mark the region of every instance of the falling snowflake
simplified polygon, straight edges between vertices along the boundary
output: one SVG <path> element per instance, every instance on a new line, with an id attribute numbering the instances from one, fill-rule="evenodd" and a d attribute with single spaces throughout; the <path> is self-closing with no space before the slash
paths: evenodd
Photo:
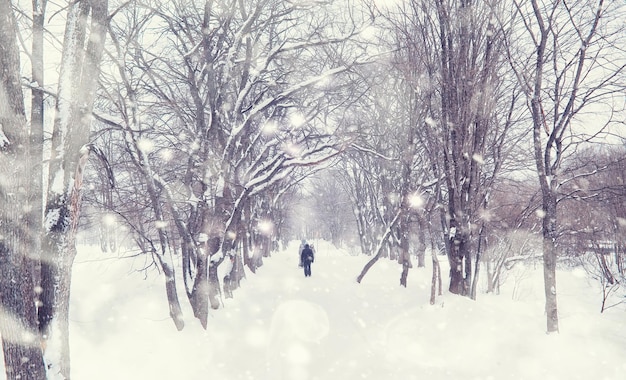
<path id="1" fill-rule="evenodd" d="M 153 151 L 155 147 L 155 145 L 153 141 L 149 139 L 143 138 L 141 138 L 137 140 L 137 147 L 142 153 L 147 154 Z"/>
<path id="2" fill-rule="evenodd" d="M 424 201 L 420 194 L 416 193 L 412 193 L 414 194 L 409 195 L 408 200 L 409 205 L 411 208 L 418 209 L 423 207 L 424 203 Z"/>
<path id="3" fill-rule="evenodd" d="M 291 124 L 294 128 L 299 128 L 303 126 L 306 122 L 306 118 L 301 113 L 297 112 L 290 115 L 289 120 Z"/>
<path id="4" fill-rule="evenodd" d="M 263 220 L 258 223 L 258 227 L 260 232 L 263 234 L 267 235 L 271 235 L 272 232 L 274 228 L 274 224 L 271 221 L 267 220 Z"/>

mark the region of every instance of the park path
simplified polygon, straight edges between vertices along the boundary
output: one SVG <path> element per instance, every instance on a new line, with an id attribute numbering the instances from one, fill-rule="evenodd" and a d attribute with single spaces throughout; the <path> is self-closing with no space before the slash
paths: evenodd
<path id="1" fill-rule="evenodd" d="M 305 277 L 302 268 L 298 267 L 297 247 L 294 243 L 284 251 L 273 254 L 255 274 L 249 274 L 233 300 L 226 300 L 225 309 L 215 313 L 215 325 L 225 324 L 232 335 L 223 341 L 225 348 L 215 358 L 222 368 L 238 367 L 241 371 L 229 374 L 237 379 L 253 378 L 294 379 L 332 379 L 339 375 L 342 379 L 383 378 L 388 372 L 380 356 L 385 354 L 387 332 L 396 317 L 397 311 L 415 306 L 415 299 L 411 302 L 406 289 L 399 289 L 392 278 L 386 279 L 387 284 L 366 277 L 361 285 L 356 282 L 356 277 L 365 263 L 366 257 L 353 257 L 328 245 L 321 245 L 317 250 L 311 277 Z M 232 358 L 227 347 L 229 341 L 246 342 L 235 346 L 244 351 Z"/>

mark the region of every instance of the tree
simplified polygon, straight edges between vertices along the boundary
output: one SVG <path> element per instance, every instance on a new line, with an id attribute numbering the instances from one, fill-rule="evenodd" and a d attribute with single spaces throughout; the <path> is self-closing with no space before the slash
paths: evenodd
<path id="1" fill-rule="evenodd" d="M 48 371 L 70 378 L 69 331 L 69 306 L 72 263 L 76 254 L 75 240 L 80 210 L 84 168 L 90 151 L 89 142 L 93 107 L 98 80 L 99 67 L 106 36 L 106 27 L 109 17 L 107 0 L 80 0 L 68 6 L 53 129 L 51 142 L 52 147 L 48 170 L 49 176 L 45 209 L 45 233 L 42 243 L 41 276 L 41 305 L 39 309 L 39 328 L 44 339 L 51 342 L 47 344 L 60 352 L 54 352 L 59 361 L 53 360 L 51 355 Z"/>
<path id="2" fill-rule="evenodd" d="M 563 163 L 563 173 L 567 175 L 567 180 L 563 181 L 560 190 L 558 217 L 560 221 L 559 247 L 563 247 L 561 254 L 566 254 L 569 260 L 582 266 L 593 279 L 598 281 L 603 290 L 601 312 L 613 305 L 610 296 L 618 291 L 624 280 L 624 262 L 626 257 L 624 252 L 625 240 L 623 224 L 626 214 L 625 190 L 623 182 L 625 166 L 624 146 L 605 147 L 593 146 L 581 150 L 574 156 L 567 158 Z"/>
<path id="3" fill-rule="evenodd" d="M 509 48 L 509 61 L 527 98 L 532 119 L 534 157 L 541 190 L 542 205 L 541 210 L 543 244 L 545 303 L 548 333 L 557 332 L 559 328 L 558 318 L 556 276 L 558 225 L 557 209 L 559 189 L 561 182 L 561 166 L 566 152 L 575 150 L 577 145 L 594 137 L 606 130 L 611 123 L 615 108 L 612 97 L 625 89 L 620 79 L 626 67 L 618 41 L 624 34 L 619 21 L 624 7 L 614 2 L 596 1 L 567 2 L 553 1 L 542 3 L 534 0 L 529 3 L 514 1 L 514 20 L 520 21 L 512 25 L 511 43 L 518 43 Z M 591 106 L 608 103 L 607 117 L 586 136 L 577 133 L 576 128 L 585 112 Z M 616 51 L 617 57 L 610 57 Z"/>
<path id="4" fill-rule="evenodd" d="M 33 233 L 33 252 L 41 253 L 41 241 L 43 228 L 41 215 L 43 215 L 43 204 L 41 196 L 44 192 L 43 181 L 44 154 L 43 150 L 44 138 L 44 114 L 45 110 L 44 95 L 44 25 L 47 0 L 32 0 L 32 42 L 31 63 L 32 82 L 31 95 L 30 140 L 30 157 L 29 157 L 32 194 L 30 200 L 31 204 L 30 223 Z"/>
<path id="5" fill-rule="evenodd" d="M 108 91 L 102 100 L 104 113 L 99 116 L 103 133 L 110 134 L 121 144 L 112 165 L 130 162 L 116 180 L 117 186 L 138 186 L 149 193 L 137 206 L 148 205 L 141 213 L 125 207 L 118 208 L 123 220 L 133 223 L 146 251 L 164 262 L 171 252 L 180 253 L 187 296 L 195 315 L 206 328 L 209 308 L 220 308 L 221 279 L 217 277 L 217 268 L 223 263 L 244 261 L 253 271 L 258 262 L 247 257 L 251 245 L 263 246 L 263 255 L 269 255 L 273 238 L 260 232 L 259 226 L 282 216 L 280 198 L 292 182 L 301 179 L 304 172 L 337 156 L 345 147 L 344 137 L 333 132 L 334 123 L 323 119 L 330 114 L 319 112 L 346 95 L 341 84 L 357 62 L 358 54 L 351 50 L 339 54 L 355 33 L 349 17 L 340 24 L 346 28 L 339 37 L 330 31 L 335 27 L 325 16 L 332 5 L 324 3 L 295 4 L 271 0 L 250 2 L 234 1 L 225 2 L 201 1 L 185 4 L 135 4 L 123 12 L 124 22 L 112 24 L 111 72 L 107 72 Z M 157 44 L 145 43 L 155 38 L 155 33 L 170 37 Z M 124 191 L 141 198 L 141 192 L 129 189 Z M 308 22 L 298 27 L 293 22 L 306 18 Z M 146 218 L 139 224 L 129 214 Z M 126 202 L 120 197 L 118 207 Z"/>
<path id="6" fill-rule="evenodd" d="M 17 42 L 18 31 L 11 2 L 3 0 L 0 4 L 0 66 L 3 68 L 0 73 L 0 245 L 0 317 L 2 321 L 0 329 L 7 379 L 45 379 L 45 370 L 42 350 L 37 339 L 37 317 L 35 305 L 34 277 L 36 262 L 32 249 L 35 245 L 37 230 L 31 231 L 33 218 L 28 207 L 32 199 L 36 199 L 30 180 L 31 167 L 29 157 L 29 130 L 20 78 L 20 63 Z"/>
<path id="7" fill-rule="evenodd" d="M 303 197 L 309 204 L 304 207 L 309 224 L 315 225 L 319 235 L 327 237 L 335 246 L 340 247 L 349 239 L 353 237 L 349 232 L 355 230 L 354 221 L 350 199 L 341 184 L 336 178 L 342 175 L 340 171 L 332 167 L 311 177 L 307 182 L 306 187 L 303 191 Z"/>
<path id="8" fill-rule="evenodd" d="M 504 58 L 502 51 L 504 34 L 496 30 L 493 19 L 503 9 L 501 4 L 466 1 L 447 1 L 427 2 L 423 1 L 400 5 L 387 14 L 397 43 L 399 73 L 412 91 L 405 98 L 414 98 L 410 107 L 416 132 L 414 140 L 428 160 L 429 178 L 445 180 L 445 186 L 439 187 L 444 205 L 441 216 L 450 270 L 450 292 L 475 297 L 475 286 L 478 267 L 473 267 L 474 259 L 478 257 L 484 222 L 482 217 L 485 213 L 489 193 L 507 158 L 505 143 L 514 144 L 516 140 L 506 141 L 518 116 L 512 111 L 516 106 L 518 97 L 514 88 L 509 86 L 502 73 Z"/>

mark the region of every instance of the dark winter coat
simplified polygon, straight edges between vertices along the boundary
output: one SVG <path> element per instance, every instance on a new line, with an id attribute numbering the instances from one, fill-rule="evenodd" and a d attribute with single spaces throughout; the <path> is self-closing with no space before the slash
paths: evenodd
<path id="1" fill-rule="evenodd" d="M 301 257 L 301 262 L 305 263 L 306 261 L 313 262 L 314 260 L 314 254 L 313 252 L 308 245 L 302 250 Z"/>

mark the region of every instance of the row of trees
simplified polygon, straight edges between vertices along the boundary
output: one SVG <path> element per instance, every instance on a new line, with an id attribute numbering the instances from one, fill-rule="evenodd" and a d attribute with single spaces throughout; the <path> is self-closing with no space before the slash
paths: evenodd
<path id="1" fill-rule="evenodd" d="M 406 285 L 412 263 L 411 244 L 416 241 L 417 266 L 423 266 L 429 237 L 433 263 L 432 303 L 440 276 L 436 251 L 445 252 L 451 268 L 449 291 L 475 298 L 481 253 L 511 246 L 510 230 L 524 227 L 533 232 L 537 214 L 541 220 L 548 332 L 558 331 L 555 271 L 558 245 L 565 230 L 582 231 L 585 226 L 559 224 L 566 202 L 584 202 L 589 208 L 623 199 L 623 184 L 606 180 L 596 188 L 600 168 L 615 168 L 624 151 L 601 162 L 594 168 L 577 163 L 581 145 L 605 136 L 623 111 L 614 95 L 623 90 L 625 55 L 620 48 L 622 6 L 601 0 L 541 2 L 448 0 L 406 2 L 378 9 L 375 2 L 252 0 L 129 1 L 79 0 L 51 10 L 45 0 L 33 1 L 32 6 L 0 0 L 1 124 L 0 239 L 2 321 L 0 326 L 8 378 L 70 378 L 68 330 L 69 293 L 81 199 L 84 192 L 88 211 L 102 216 L 102 248 L 117 249 L 113 227 L 123 225 L 134 239 L 134 246 L 163 273 L 165 294 L 174 325 L 181 330 L 185 324 L 177 282 L 182 277 L 185 296 L 199 322 L 207 328 L 209 308 L 220 308 L 220 294 L 230 297 L 247 269 L 253 273 L 281 237 L 287 239 L 291 205 L 304 193 L 312 197 L 331 192 L 334 205 L 319 197 L 316 210 L 325 220 L 329 238 L 339 242 L 351 223 L 335 218 L 350 203 L 362 252 L 374 256 L 359 278 L 382 256 L 389 255 L 402 265 L 401 283 Z M 524 203 L 510 197 L 516 173 L 529 169 L 529 156 L 539 179 L 539 196 Z M 612 208 L 613 232 L 623 231 L 623 207 Z M 489 281 L 495 289 L 503 262 L 495 253 Z M 603 115 L 590 126 L 581 124 L 588 109 Z M 58 64 L 59 74 L 47 85 L 47 64 Z M 59 27 L 65 31 L 63 41 L 56 39 Z M 312 172 L 319 172 L 317 181 L 307 181 Z M 55 47 L 62 53 L 60 61 L 51 52 Z"/>
<path id="2" fill-rule="evenodd" d="M 103 91 L 99 106 L 97 137 L 94 144 L 105 148 L 106 165 L 112 168 L 94 174 L 98 190 L 92 198 L 111 193 L 99 204 L 108 212 L 114 212 L 131 230 L 142 252 L 153 257 L 156 265 L 164 274 L 170 313 L 178 329 L 184 326 L 177 290 L 173 259 L 181 260 L 185 290 L 195 315 L 206 328 L 209 308 L 219 309 L 222 278 L 229 277 L 229 292 L 242 278 L 244 265 L 253 273 L 260 262 L 259 257 L 269 255 L 272 244 L 270 232 L 282 230 L 285 210 L 281 205 L 305 175 L 305 169 L 331 160 L 345 149 L 348 139 L 335 133 L 333 125 L 325 122 L 338 102 L 350 98 L 341 93 L 353 67 L 362 64 L 362 51 L 347 47 L 357 33 L 350 9 L 320 4 L 295 4 L 269 0 L 254 2 L 192 2 L 163 4 L 135 3 L 109 25 L 113 48 L 107 59 L 109 70 L 102 72 Z M 334 17 L 332 27 L 330 13 L 342 11 L 348 9 L 345 20 Z M 218 273 L 219 266 L 226 267 L 224 275 Z M 308 24 L 296 27 L 305 18 Z"/>
<path id="3" fill-rule="evenodd" d="M 581 156 L 582 148 L 592 142 L 608 143 L 614 131 L 623 126 L 623 102 L 625 55 L 621 45 L 623 27 L 618 20 L 624 10 L 622 6 L 604 1 L 566 2 L 536 2 L 414 1 L 379 10 L 392 39 L 384 41 L 393 53 L 382 66 L 390 75 L 372 82 L 372 89 L 362 108 L 377 111 L 361 113 L 362 124 L 375 126 L 374 135 L 396 137 L 392 139 L 364 139 L 344 163 L 347 183 L 357 194 L 366 194 L 356 206 L 359 226 L 370 226 L 372 232 L 360 233 L 363 247 L 376 255 L 361 274 L 360 279 L 378 258 L 393 249 L 399 252 L 399 262 L 406 266 L 407 218 L 423 233 L 427 222 L 446 255 L 451 268 L 449 292 L 475 297 L 481 254 L 493 250 L 512 229 L 525 228 L 532 232 L 539 217 L 543 257 L 548 332 L 558 331 L 556 261 L 568 228 L 570 199 L 587 199 L 608 196 L 611 204 L 623 202 L 615 186 L 596 186 L 591 195 L 581 196 L 581 189 L 571 190 L 568 184 L 579 180 L 600 181 L 597 170 L 574 170 L 567 162 Z M 502 210 L 511 210 L 505 191 L 511 191 L 515 182 L 531 171 L 540 178 L 537 189 L 521 184 L 528 198 L 518 193 L 515 219 L 503 214 Z M 389 240 L 373 251 L 370 236 Z M 616 149 L 611 160 L 620 160 L 624 149 Z M 618 214 L 608 224 L 618 226 L 623 214 Z M 420 212 L 411 211 L 418 195 Z M 418 252 L 424 249 L 423 238 L 418 237 Z M 407 274 L 403 271 L 401 283 L 405 283 Z"/>

